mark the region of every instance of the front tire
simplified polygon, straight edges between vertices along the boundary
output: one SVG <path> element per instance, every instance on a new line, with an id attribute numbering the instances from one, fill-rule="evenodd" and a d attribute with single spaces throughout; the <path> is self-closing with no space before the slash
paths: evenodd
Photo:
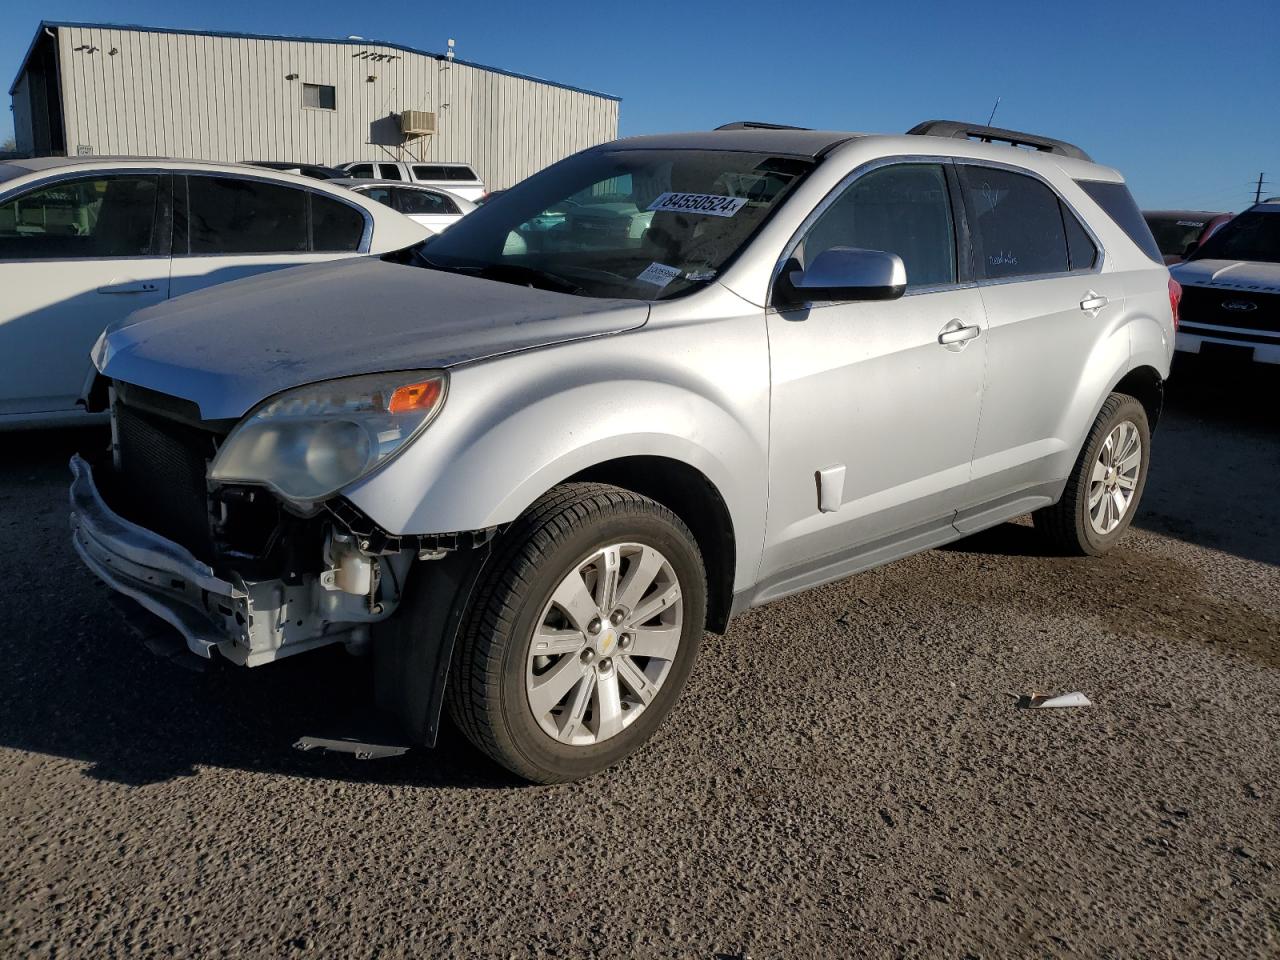
<path id="1" fill-rule="evenodd" d="M 705 623 L 706 587 L 702 559 L 690 530 L 667 507 L 621 488 L 595 483 L 566 483 L 542 496 L 505 534 L 481 578 L 458 640 L 448 694 L 452 718 L 472 743 L 510 771 L 532 782 L 553 783 L 579 779 L 611 766 L 636 750 L 651 736 L 677 702 L 695 658 Z"/>
<path id="2" fill-rule="evenodd" d="M 1088 435 L 1059 502 L 1034 513 L 1033 520 L 1036 528 L 1055 549 L 1066 554 L 1100 556 L 1112 548 L 1123 536 L 1132 522 L 1146 483 L 1151 447 L 1151 432 L 1145 408 L 1135 397 L 1113 392 L 1106 400 Z"/>

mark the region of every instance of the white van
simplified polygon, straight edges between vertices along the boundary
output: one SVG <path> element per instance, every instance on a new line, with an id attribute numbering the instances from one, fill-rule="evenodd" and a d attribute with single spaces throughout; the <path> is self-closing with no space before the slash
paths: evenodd
<path id="1" fill-rule="evenodd" d="M 337 169 L 343 170 L 348 178 L 373 179 L 420 183 L 444 189 L 473 202 L 479 201 L 485 194 L 487 189 L 484 183 L 469 165 L 461 163 L 430 163 L 395 161 L 358 161 L 339 165 Z"/>

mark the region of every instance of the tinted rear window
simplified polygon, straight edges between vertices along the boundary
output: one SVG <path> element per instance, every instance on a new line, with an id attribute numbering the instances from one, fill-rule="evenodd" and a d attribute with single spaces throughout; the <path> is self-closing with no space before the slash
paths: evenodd
<path id="1" fill-rule="evenodd" d="M 272 183 L 223 177 L 193 176 L 189 178 L 189 198 L 188 205 L 190 250 L 192 254 L 242 254 L 288 252 L 304 252 L 308 249 L 307 208 L 308 195 L 305 191 Z"/>
<path id="2" fill-rule="evenodd" d="M 473 181 L 478 179 L 473 171 L 467 166 L 417 165 L 413 167 L 414 176 L 420 180 L 457 181 Z"/>
<path id="3" fill-rule="evenodd" d="M 1148 226 L 1125 183 L 1078 180 L 1077 184 L 1099 205 L 1142 251 L 1155 262 L 1163 265 L 1163 257 Z"/>

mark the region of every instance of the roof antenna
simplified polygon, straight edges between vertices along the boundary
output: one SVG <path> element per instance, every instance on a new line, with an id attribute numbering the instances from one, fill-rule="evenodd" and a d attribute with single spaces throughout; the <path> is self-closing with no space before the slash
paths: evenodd
<path id="1" fill-rule="evenodd" d="M 994 116 L 1002 98 L 999 95 L 996 100 L 988 120 L 987 127 L 991 126 Z"/>

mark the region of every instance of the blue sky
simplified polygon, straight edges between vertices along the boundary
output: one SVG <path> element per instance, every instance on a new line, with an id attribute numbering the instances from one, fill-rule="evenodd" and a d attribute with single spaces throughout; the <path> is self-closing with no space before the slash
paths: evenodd
<path id="1" fill-rule="evenodd" d="M 621 96 L 621 135 L 711 127 L 728 120 L 750 118 L 845 130 L 903 131 L 922 119 L 945 118 L 985 121 L 997 96 L 1002 97 L 995 123 L 1070 140 L 1125 173 L 1141 205 L 1240 210 L 1251 198 L 1250 182 L 1264 169 L 1280 195 L 1280 10 L 1274 0 L 1211 3 L 1180 0 L 1053 3 L 974 0 L 967 2 L 788 2 L 680 3 L 538 2 L 473 4 L 342 0 L 233 0 L 196 4 L 135 0 L 56 0 L 26 4 L 7 0 L 0 33 L 0 72 L 6 92 L 40 18 L 334 37 L 356 34 L 439 51 L 455 36 L 459 57 Z M 0 112 L 0 140 L 11 134 L 11 114 Z"/>

